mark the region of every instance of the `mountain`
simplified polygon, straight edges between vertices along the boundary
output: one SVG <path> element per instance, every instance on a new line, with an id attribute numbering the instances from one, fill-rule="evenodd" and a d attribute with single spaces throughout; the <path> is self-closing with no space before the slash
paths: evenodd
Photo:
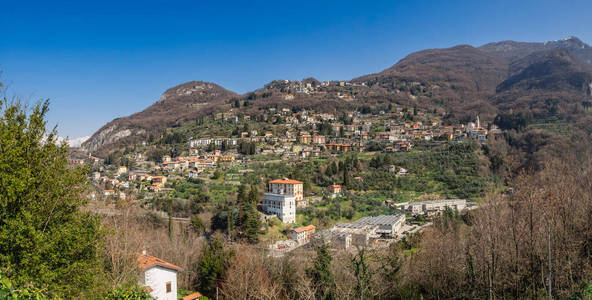
<path id="1" fill-rule="evenodd" d="M 589 83 L 592 78 L 589 67 L 566 48 L 560 48 L 552 50 L 535 52 L 525 57 L 512 62 L 510 66 L 510 77 L 501 83 L 496 89 L 497 93 L 513 89 L 517 89 L 527 91 L 534 89 L 552 91 L 579 91 L 589 95 L 590 88 Z"/>
<path id="2" fill-rule="evenodd" d="M 167 128 L 182 126 L 186 122 L 201 116 L 222 112 L 242 113 L 254 116 L 269 108 L 311 109 L 317 111 L 340 114 L 346 111 L 372 107 L 389 107 L 393 105 L 401 107 L 418 109 L 438 115 L 446 123 L 466 122 L 478 114 L 484 120 L 491 120 L 501 112 L 525 112 L 543 120 L 551 116 L 582 123 L 584 116 L 590 116 L 584 108 L 592 106 L 590 97 L 592 86 L 592 48 L 577 38 L 572 37 L 565 39 L 541 43 L 506 41 L 491 43 L 478 47 L 463 45 L 442 49 L 429 49 L 410 54 L 392 66 L 380 72 L 363 76 L 344 82 L 322 83 L 312 77 L 301 81 L 276 80 L 255 91 L 240 96 L 213 83 L 197 81 L 188 82 L 167 90 L 157 102 L 140 112 L 124 118 L 116 119 L 104 126 L 81 146 L 89 151 L 106 153 L 121 146 L 161 136 Z"/>
<path id="3" fill-rule="evenodd" d="M 528 42 L 504 41 L 485 44 L 477 48 L 481 50 L 512 61 L 524 57 L 535 52 L 550 50 L 560 49 L 564 48 L 569 50 L 577 57 L 584 62 L 588 63 L 592 63 L 592 47 L 583 42 L 575 36 L 555 41 L 542 42 L 544 43 Z"/>
<path id="4" fill-rule="evenodd" d="M 70 147 L 80 147 L 82 144 L 83 143 L 91 137 L 89 136 L 85 136 L 83 137 L 76 138 L 72 139 L 69 139 L 68 142 Z"/>
<path id="5" fill-rule="evenodd" d="M 578 113 L 588 115 L 581 107 L 589 107 L 590 97 L 592 90 L 592 72 L 589 64 L 581 61 L 575 54 L 566 48 L 560 48 L 551 50 L 534 52 L 520 59 L 513 61 L 510 66 L 511 71 L 508 78 L 498 85 L 495 96 L 491 97 L 491 102 L 502 111 L 521 111 L 529 114 L 538 119 L 545 119 L 551 117 L 558 117 L 562 119 L 574 119 Z"/>
<path id="6" fill-rule="evenodd" d="M 364 81 L 381 84 L 391 84 L 398 81 L 416 81 L 428 85 L 437 84 L 441 88 L 447 87 L 460 95 L 465 93 L 472 94 L 490 94 L 494 92 L 497 84 L 502 81 L 507 72 L 507 64 L 505 60 L 468 45 L 462 45 L 444 49 L 435 49 L 420 51 L 409 55 L 391 67 L 381 72 L 360 77 L 351 81 Z"/>
<path id="7" fill-rule="evenodd" d="M 215 111 L 233 97 L 238 96 L 233 92 L 229 91 L 220 86 L 213 83 L 198 81 L 190 81 L 166 90 L 158 101 L 144 110 L 127 117 L 116 119 L 106 124 L 81 145 L 89 151 L 104 150 L 109 150 L 110 146 L 115 146 L 115 143 L 125 139 L 126 142 L 131 143 L 146 139 L 150 134 L 158 134 L 167 128 L 181 125 L 186 120 Z"/>
<path id="8" fill-rule="evenodd" d="M 411 104 L 431 110 L 436 102 L 446 111 L 450 121 L 457 121 L 468 118 L 474 118 L 474 109 L 479 109 L 482 115 L 492 117 L 496 110 L 486 99 L 495 93 L 496 86 L 506 78 L 508 71 L 508 63 L 507 59 L 480 50 L 467 44 L 444 49 L 433 49 L 416 52 L 409 55 L 391 67 L 378 73 L 363 76 L 352 80 L 354 82 L 367 82 L 369 86 L 378 85 L 392 91 L 400 91 L 408 85 L 420 87 L 423 92 L 413 94 L 419 97 L 418 103 Z"/>

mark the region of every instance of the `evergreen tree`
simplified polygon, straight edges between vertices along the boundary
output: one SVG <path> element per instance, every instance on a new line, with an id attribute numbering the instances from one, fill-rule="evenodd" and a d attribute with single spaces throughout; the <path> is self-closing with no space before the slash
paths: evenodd
<path id="1" fill-rule="evenodd" d="M 86 199 L 82 195 L 87 183 L 84 168 L 68 166 L 67 159 L 69 148 L 66 143 L 57 144 L 58 136 L 56 130 L 47 133 L 45 117 L 48 110 L 48 102 L 38 103 L 29 110 L 19 103 L 7 104 L 0 99 L 0 160 L 0 265 L 5 275 L 17 285 L 27 284 L 40 288 L 50 297 L 76 298 L 81 297 L 84 293 L 91 294 L 97 286 L 97 277 L 100 271 L 99 253 L 100 241 L 104 234 L 99 218 L 78 209 L 86 204 Z"/>
<path id="2" fill-rule="evenodd" d="M 197 268 L 199 283 L 199 291 L 206 295 L 211 296 L 216 293 L 215 292 L 216 287 L 222 279 L 230 259 L 233 255 L 232 251 L 225 248 L 223 240 L 221 236 L 217 235 L 212 238 L 211 242 L 207 244 L 202 254 L 201 254 Z"/>
<path id="3" fill-rule="evenodd" d="M 259 241 L 259 232 L 261 225 L 260 219 L 258 214 L 256 210 L 253 208 L 246 212 L 246 217 L 243 226 L 243 236 L 249 243 L 253 244 L 257 244 Z"/>
<path id="4" fill-rule="evenodd" d="M 354 168 L 354 169 L 359 171 L 360 169 L 361 171 L 361 165 L 359 160 L 357 156 L 355 157 L 354 158 L 352 164 L 352 168 Z"/>
<path id="5" fill-rule="evenodd" d="M 315 294 L 317 299 L 334 299 L 334 291 L 335 285 L 333 281 L 331 270 L 330 270 L 332 258 L 329 249 L 328 245 L 324 244 L 317 247 L 317 256 L 313 264 L 313 266 L 306 270 L 307 276 L 311 279 L 312 283 L 316 290 Z"/>
<path id="6" fill-rule="evenodd" d="M 343 170 L 343 185 L 347 187 L 349 186 L 349 175 L 347 166 L 345 166 Z"/>
<path id="7" fill-rule="evenodd" d="M 256 205 L 259 201 L 259 196 L 258 191 L 255 185 L 251 185 L 251 187 L 250 191 L 248 195 L 248 203 Z"/>
<path id="8" fill-rule="evenodd" d="M 337 172 L 334 162 L 330 162 L 327 167 L 326 171 L 326 175 L 331 176 L 335 175 Z"/>
<path id="9" fill-rule="evenodd" d="M 199 216 L 197 215 L 192 215 L 190 219 L 191 224 L 191 228 L 193 229 L 195 233 L 199 234 L 203 234 L 205 230 L 205 226 L 203 222 Z"/>
<path id="10" fill-rule="evenodd" d="M 237 201 L 236 201 L 239 208 L 239 213 L 237 221 L 237 225 L 239 226 L 242 224 L 244 217 L 245 212 L 244 209 L 245 208 L 244 203 L 245 202 L 247 197 L 246 190 L 246 186 L 242 184 L 241 184 L 238 189 L 237 194 Z"/>
<path id="11" fill-rule="evenodd" d="M 248 195 L 246 200 L 242 201 L 243 218 L 241 221 L 241 237 L 247 240 L 249 243 L 254 244 L 258 243 L 259 239 L 258 235 L 261 226 L 261 222 L 258 214 L 256 208 L 257 203 L 259 202 L 259 198 L 257 188 L 253 185 Z"/>
<path id="12" fill-rule="evenodd" d="M 234 225 L 235 220 L 234 219 L 234 213 L 231 207 L 228 210 L 226 222 L 227 222 L 227 231 L 229 239 L 232 240 L 232 235 L 234 228 L 233 223 Z"/>

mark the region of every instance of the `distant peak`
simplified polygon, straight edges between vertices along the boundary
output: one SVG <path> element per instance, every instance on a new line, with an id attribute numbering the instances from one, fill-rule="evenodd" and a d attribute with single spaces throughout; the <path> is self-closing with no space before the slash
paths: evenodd
<path id="1" fill-rule="evenodd" d="M 582 43 L 582 41 L 578 38 L 574 36 L 572 36 L 562 39 L 562 41 L 573 41 Z"/>
<path id="2" fill-rule="evenodd" d="M 159 101 L 159 102 L 167 99 L 172 97 L 185 96 L 192 96 L 198 94 L 200 95 L 205 94 L 224 92 L 229 92 L 221 86 L 217 84 L 211 82 L 199 81 L 190 81 L 178 85 L 168 89 L 163 93 Z"/>
<path id="3" fill-rule="evenodd" d="M 574 36 L 569 37 L 558 40 L 545 42 L 544 44 L 547 45 L 556 45 L 560 47 L 563 47 L 573 49 L 583 49 L 590 48 L 590 46 L 582 41 L 578 38 Z"/>

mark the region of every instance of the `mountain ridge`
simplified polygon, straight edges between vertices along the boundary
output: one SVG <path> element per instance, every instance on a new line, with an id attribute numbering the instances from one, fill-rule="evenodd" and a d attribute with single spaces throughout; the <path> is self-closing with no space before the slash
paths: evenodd
<path id="1" fill-rule="evenodd" d="M 577 38 L 571 37 L 565 39 L 541 43 L 506 41 L 490 43 L 477 47 L 469 45 L 459 45 L 448 48 L 421 50 L 408 55 L 393 65 L 379 72 L 350 79 L 347 85 L 323 84 L 311 77 L 301 81 L 275 80 L 254 91 L 241 94 L 234 93 L 214 83 L 201 81 L 189 81 L 167 89 L 155 103 L 140 112 L 109 122 L 89 138 L 82 146 L 89 151 L 110 151 L 119 144 L 134 143 L 162 133 L 165 129 L 182 125 L 186 121 L 201 116 L 233 110 L 247 114 L 255 114 L 260 110 L 276 107 L 301 108 L 332 112 L 355 109 L 365 105 L 382 105 L 391 103 L 404 107 L 416 107 L 440 114 L 445 122 L 455 122 L 462 121 L 478 113 L 485 119 L 492 119 L 501 110 L 513 110 L 512 103 L 520 98 L 520 103 L 529 102 L 523 98 L 540 94 L 540 89 L 531 89 L 536 83 L 545 84 L 545 92 L 559 94 L 563 92 L 577 98 L 590 96 L 592 48 Z M 233 108 L 236 101 L 248 104 L 238 108 Z M 562 82 L 562 76 L 569 75 L 571 79 Z"/>

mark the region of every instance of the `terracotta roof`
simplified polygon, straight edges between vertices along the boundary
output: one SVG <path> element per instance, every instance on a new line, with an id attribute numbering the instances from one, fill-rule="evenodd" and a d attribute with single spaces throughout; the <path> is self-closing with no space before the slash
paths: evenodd
<path id="1" fill-rule="evenodd" d="M 335 188 L 341 188 L 342 186 L 338 184 L 333 184 L 335 185 L 331 185 L 330 187 Z"/>
<path id="2" fill-rule="evenodd" d="M 307 226 L 294 228 L 292 230 L 298 233 L 306 231 L 312 230 L 316 228 L 313 224 Z"/>
<path id="3" fill-rule="evenodd" d="M 198 292 L 195 292 L 195 293 L 182 297 L 182 300 L 191 300 L 198 299 L 203 296 Z"/>
<path id="4" fill-rule="evenodd" d="M 288 184 L 302 184 L 303 182 L 291 179 L 285 178 L 281 178 L 283 179 L 278 179 L 270 181 L 270 183 Z"/>
<path id="5" fill-rule="evenodd" d="M 141 270 L 145 270 L 155 266 L 157 266 L 161 267 L 178 271 L 183 271 L 183 268 L 180 267 L 156 257 L 150 255 L 144 254 L 140 254 L 138 257 L 138 265 Z"/>

